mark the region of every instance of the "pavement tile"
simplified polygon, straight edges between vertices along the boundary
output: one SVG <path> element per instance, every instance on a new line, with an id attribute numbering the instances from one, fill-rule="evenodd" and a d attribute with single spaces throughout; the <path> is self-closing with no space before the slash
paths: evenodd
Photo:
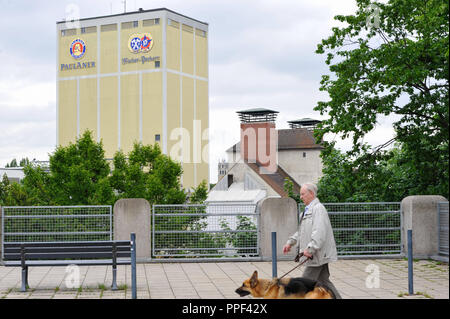
<path id="1" fill-rule="evenodd" d="M 449 271 L 448 264 L 425 260 L 414 262 L 414 288 L 416 295 L 408 296 L 408 266 L 406 259 L 377 259 L 375 260 L 343 260 L 330 264 L 331 280 L 344 298 L 353 299 L 419 299 L 430 298 L 449 299 Z M 174 263 L 152 263 L 138 264 L 137 295 L 138 299 L 172 299 L 176 298 L 189 299 L 219 299 L 238 298 L 234 290 L 257 269 L 260 278 L 271 278 L 273 265 L 269 262 L 240 262 Z M 117 283 L 119 287 L 126 285 L 128 290 L 110 291 L 112 277 L 111 267 L 103 266 L 80 267 L 80 278 L 81 290 L 67 288 L 65 284 L 66 273 L 64 267 L 30 267 L 29 276 L 30 290 L 25 293 L 20 292 L 21 276 L 19 268 L 0 266 L 0 298 L 7 299 L 99 299 L 131 299 L 131 266 L 119 265 L 117 275 Z M 367 270 L 369 265 L 379 267 L 379 286 L 375 288 L 367 287 L 366 280 L 370 274 Z M 297 265 L 291 261 L 278 261 L 278 275 L 282 275 Z M 289 273 L 290 277 L 300 277 L 304 270 L 300 267 Z M 102 292 L 99 288 L 101 284 L 107 289 Z M 251 295 L 243 299 L 252 299 Z"/>

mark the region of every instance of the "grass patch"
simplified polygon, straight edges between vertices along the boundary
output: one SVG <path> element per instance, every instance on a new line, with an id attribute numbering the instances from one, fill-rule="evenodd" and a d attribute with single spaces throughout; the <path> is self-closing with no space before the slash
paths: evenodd
<path id="1" fill-rule="evenodd" d="M 107 289 L 105 285 L 103 284 L 98 284 L 98 289 L 102 290 L 106 290 Z"/>
<path id="2" fill-rule="evenodd" d="M 98 284 L 98 288 L 100 289 L 100 294 L 99 298 L 102 298 L 105 290 L 106 288 L 107 287 L 103 284 Z"/>
<path id="3" fill-rule="evenodd" d="M 424 296 L 426 298 L 430 299 L 434 299 L 434 298 L 425 292 L 421 292 L 419 291 L 415 293 L 414 292 L 413 296 Z M 410 296 L 409 293 L 405 292 L 399 292 L 397 295 L 397 297 L 401 297 Z"/>
<path id="4" fill-rule="evenodd" d="M 421 295 L 425 297 L 426 298 L 430 299 L 434 299 L 434 298 L 425 292 L 419 292 L 419 291 L 414 294 L 416 295 Z"/>

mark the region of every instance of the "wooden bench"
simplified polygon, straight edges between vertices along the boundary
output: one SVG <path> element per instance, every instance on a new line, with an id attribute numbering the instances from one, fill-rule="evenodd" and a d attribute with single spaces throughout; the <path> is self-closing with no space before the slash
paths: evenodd
<path id="1" fill-rule="evenodd" d="M 132 269 L 132 296 L 135 297 L 136 293 L 136 248 L 135 234 L 131 234 L 131 241 L 97 241 L 75 242 L 43 242 L 3 243 L 3 262 L 4 266 L 20 266 L 22 269 L 22 280 L 21 291 L 25 292 L 28 286 L 28 267 L 41 266 L 61 266 L 76 265 L 80 266 L 89 265 L 112 265 L 112 290 L 117 290 L 117 265 L 121 265 L 130 264 Z"/>

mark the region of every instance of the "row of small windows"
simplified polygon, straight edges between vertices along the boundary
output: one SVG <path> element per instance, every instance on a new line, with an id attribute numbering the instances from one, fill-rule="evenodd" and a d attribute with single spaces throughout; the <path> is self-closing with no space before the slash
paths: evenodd
<path id="1" fill-rule="evenodd" d="M 132 21 L 126 22 L 121 23 L 121 29 L 130 29 L 139 27 L 139 21 Z M 154 19 L 150 19 L 142 20 L 142 26 L 146 27 L 147 26 L 159 25 L 160 21 L 159 17 Z M 100 26 L 100 32 L 117 31 L 117 24 L 109 24 Z M 93 33 L 97 32 L 97 26 L 93 26 L 91 27 L 83 27 L 79 29 L 81 34 Z M 77 34 L 77 29 L 69 29 L 61 30 L 61 36 L 72 36 Z"/>
<path id="2" fill-rule="evenodd" d="M 170 19 L 167 20 L 168 25 L 177 29 L 181 28 L 180 27 L 180 23 L 174 20 Z M 181 24 L 182 26 L 182 30 L 187 32 L 194 33 L 194 28 L 191 26 L 185 24 Z M 195 29 L 195 34 L 204 37 L 208 36 L 207 35 L 206 31 L 199 29 Z"/>
<path id="3" fill-rule="evenodd" d="M 139 21 L 130 21 L 121 23 L 121 29 L 130 29 L 139 27 Z M 161 24 L 159 18 L 152 19 L 142 20 L 142 27 L 157 25 Z M 100 25 L 100 32 L 117 31 L 117 24 L 109 24 L 105 25 Z M 91 27 L 83 27 L 79 29 L 81 34 L 95 33 L 98 31 L 96 26 Z M 72 36 L 77 34 L 78 29 L 74 28 L 70 29 L 61 30 L 61 36 Z M 180 23 L 172 19 L 168 19 L 168 25 L 174 27 L 178 29 L 180 28 Z M 182 24 L 182 30 L 187 32 L 194 33 L 194 28 L 188 25 Z M 198 29 L 195 29 L 195 34 L 204 37 L 208 36 L 207 35 L 206 31 Z"/>

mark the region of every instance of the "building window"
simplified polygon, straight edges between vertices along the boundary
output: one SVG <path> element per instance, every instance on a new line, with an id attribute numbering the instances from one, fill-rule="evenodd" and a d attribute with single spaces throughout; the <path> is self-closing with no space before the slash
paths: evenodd
<path id="1" fill-rule="evenodd" d="M 64 29 L 66 30 L 61 30 L 61 35 L 62 37 L 67 36 L 72 36 L 77 34 L 77 30 L 75 29 Z"/>
<path id="2" fill-rule="evenodd" d="M 176 28 L 179 29 L 179 24 L 180 26 L 179 22 L 175 21 L 171 19 L 168 19 L 168 25 Z"/>
<path id="3" fill-rule="evenodd" d="M 203 37 L 207 37 L 207 35 L 206 31 L 200 29 L 196 29 L 196 35 Z"/>
<path id="4" fill-rule="evenodd" d="M 121 24 L 121 28 L 123 29 L 127 29 L 136 28 L 138 27 L 138 21 L 131 21 L 129 22 L 124 22 Z"/>
<path id="5" fill-rule="evenodd" d="M 155 142 L 159 142 L 160 140 L 160 134 L 156 134 L 155 137 Z"/>
<path id="6" fill-rule="evenodd" d="M 94 33 L 96 32 L 96 26 L 92 26 L 94 27 L 82 27 L 81 30 L 81 34 Z"/>
<path id="7" fill-rule="evenodd" d="M 116 31 L 117 29 L 117 24 L 109 24 L 107 25 L 102 25 L 101 28 L 101 32 Z"/>
<path id="8" fill-rule="evenodd" d="M 155 61 L 155 68 L 160 68 L 160 61 Z"/>
<path id="9" fill-rule="evenodd" d="M 182 24 L 182 30 L 188 32 L 193 33 L 194 29 L 193 27 L 188 25 Z"/>
<path id="10" fill-rule="evenodd" d="M 306 158 L 306 152 L 303 152 L 303 158 Z"/>
<path id="11" fill-rule="evenodd" d="M 144 27 L 147 26 L 159 25 L 159 18 L 154 18 L 156 19 L 149 19 L 143 20 L 143 25 Z"/>

